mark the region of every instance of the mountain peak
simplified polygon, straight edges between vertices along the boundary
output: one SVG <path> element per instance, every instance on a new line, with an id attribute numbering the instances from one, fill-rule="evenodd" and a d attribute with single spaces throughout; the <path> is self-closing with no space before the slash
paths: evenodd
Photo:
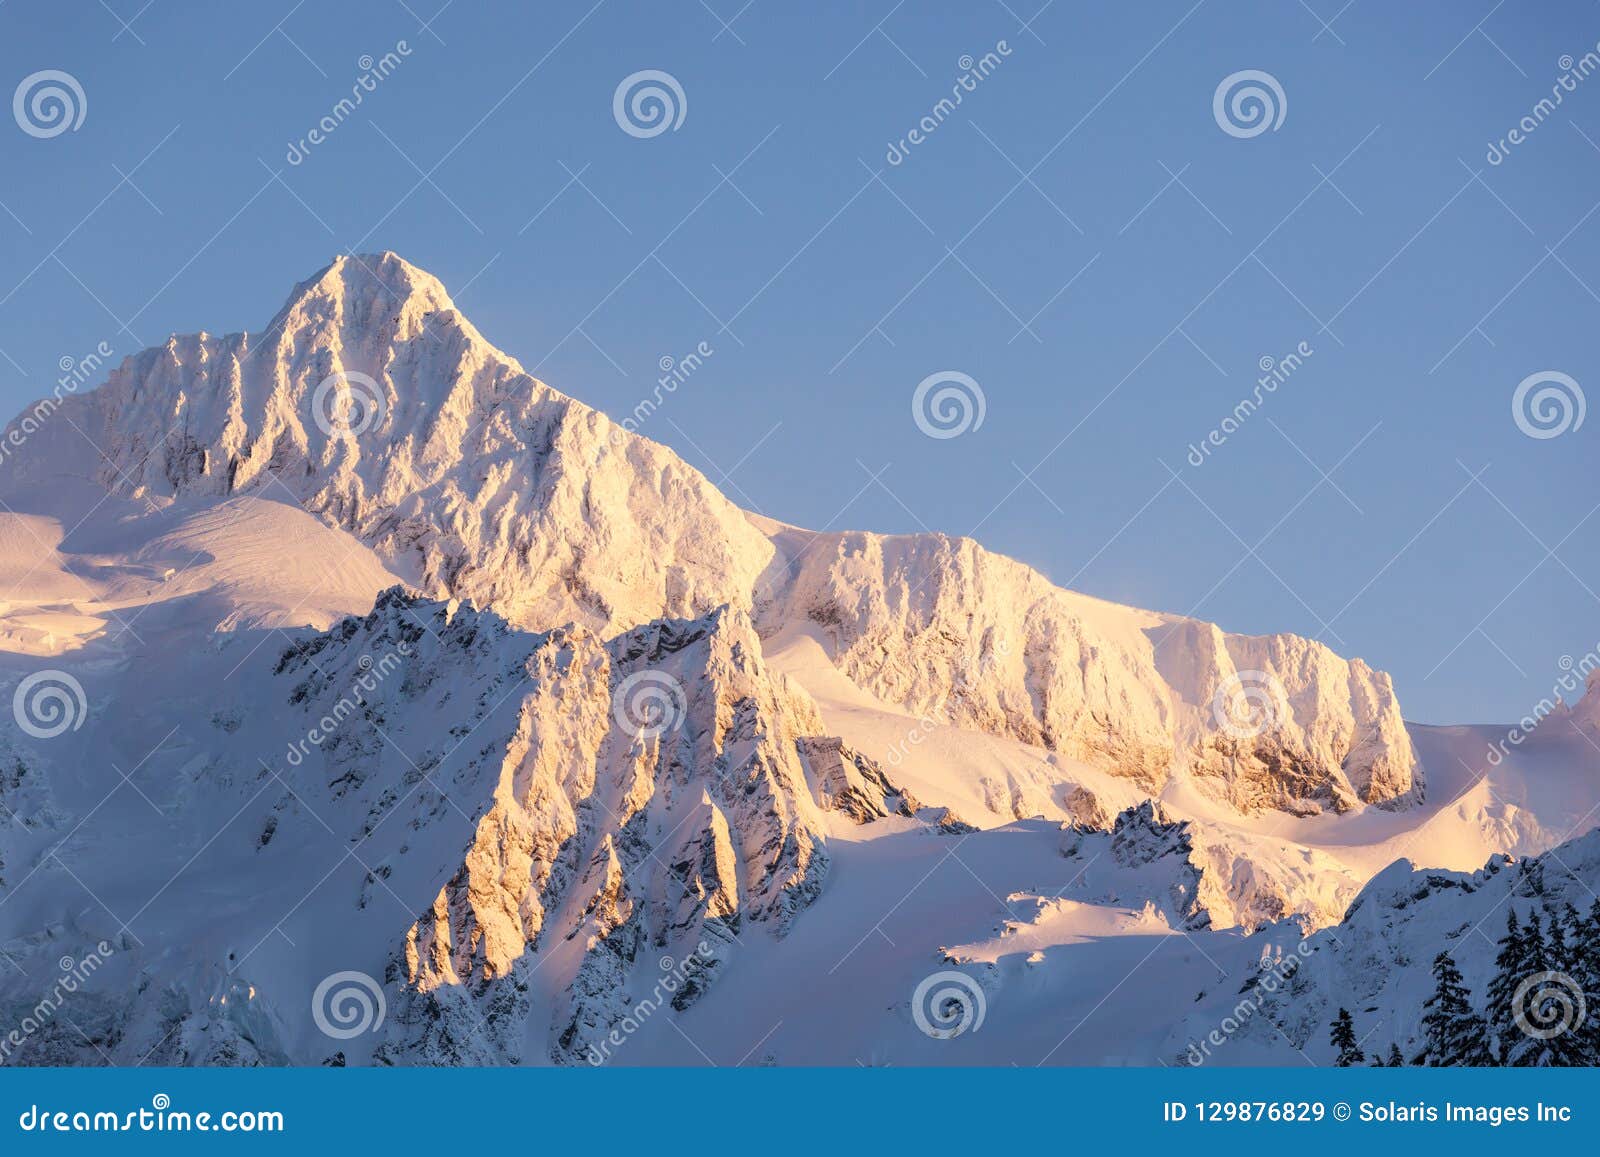
<path id="1" fill-rule="evenodd" d="M 282 309 L 268 326 L 266 335 L 287 335 L 328 326 L 334 327 L 342 340 L 378 332 L 388 339 L 403 339 L 423 333 L 429 316 L 444 313 L 466 326 L 441 280 L 389 250 L 377 253 L 339 255 L 310 278 L 297 284 Z"/>
<path id="2" fill-rule="evenodd" d="M 349 532 L 394 564 L 393 574 L 433 597 L 472 598 L 516 622 L 542 628 L 569 621 L 622 628 L 660 617 L 695 618 L 727 602 L 749 607 L 751 593 L 774 547 L 709 480 L 666 448 L 635 435 L 541 382 L 486 340 L 454 306 L 440 280 L 391 252 L 342 255 L 298 285 L 265 330 L 224 336 L 187 334 L 132 356 L 97 390 L 64 399 L 65 417 L 34 433 L 0 478 L 7 490 L 55 485 L 66 464 L 84 463 L 85 437 L 104 455 L 86 462 L 91 481 L 137 502 L 247 494 L 291 500 L 330 526 Z"/>
<path id="3" fill-rule="evenodd" d="M 455 306 L 443 284 L 438 278 L 393 252 L 387 250 L 369 254 L 341 254 L 307 280 L 297 284 L 290 303 L 306 296 L 337 297 L 346 300 L 361 300 L 377 295 L 398 303 L 418 300 L 435 310 L 454 310 Z"/>

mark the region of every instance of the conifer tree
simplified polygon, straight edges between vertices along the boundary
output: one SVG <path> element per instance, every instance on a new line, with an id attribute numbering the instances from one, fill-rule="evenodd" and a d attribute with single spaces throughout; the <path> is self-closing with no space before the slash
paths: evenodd
<path id="1" fill-rule="evenodd" d="M 1365 1058 L 1356 1038 L 1353 1019 L 1348 1010 L 1340 1008 L 1331 1028 L 1330 1042 L 1338 1051 L 1336 1063 L 1339 1067 L 1349 1067 L 1360 1064 Z"/>
<path id="2" fill-rule="evenodd" d="M 1405 1063 L 1397 1043 L 1391 1043 L 1387 1061 L 1387 1067 L 1404 1067 Z"/>
<path id="3" fill-rule="evenodd" d="M 1584 1018 L 1577 1031 L 1584 1064 L 1589 1066 L 1600 1065 L 1600 898 L 1596 898 L 1586 919 L 1569 906 L 1568 935 L 1571 971 L 1584 996 Z"/>
<path id="4" fill-rule="evenodd" d="M 1553 970 L 1571 975 L 1575 971 L 1564 920 L 1553 912 L 1548 912 L 1548 930 L 1545 937 L 1545 957 L 1542 970 Z"/>
<path id="5" fill-rule="evenodd" d="M 1581 947 L 1585 938 L 1584 921 L 1579 911 L 1568 901 L 1564 905 L 1560 918 L 1562 923 L 1563 933 L 1570 950 L 1575 954 L 1571 962 L 1575 967 L 1580 963 Z"/>
<path id="6" fill-rule="evenodd" d="M 1488 986 L 1486 1018 L 1493 1040 L 1492 1049 L 1497 1062 L 1503 1065 L 1511 1064 L 1510 1053 L 1522 1035 L 1515 1024 L 1513 1002 L 1516 989 L 1527 973 L 1527 940 L 1513 908 L 1508 913 L 1506 934 L 1497 942 L 1499 950 L 1495 962 L 1495 973 Z"/>
<path id="7" fill-rule="evenodd" d="M 1583 931 L 1582 939 L 1587 954 L 1586 959 L 1592 971 L 1600 972 L 1600 896 L 1593 903 L 1586 919 L 1582 921 Z"/>
<path id="8" fill-rule="evenodd" d="M 1525 1021 L 1524 1032 L 1530 1039 L 1526 1064 L 1541 1067 L 1578 1067 L 1589 1063 L 1590 1053 L 1587 1022 L 1588 1004 L 1581 954 L 1568 938 L 1569 918 L 1550 912 L 1540 968 L 1531 974 L 1533 978 L 1522 1002 Z M 1568 905 L 1571 918 L 1577 915 Z"/>
<path id="9" fill-rule="evenodd" d="M 1525 968 L 1529 974 L 1551 970 L 1556 967 L 1552 962 L 1550 944 L 1537 912 L 1531 912 L 1525 931 Z"/>
<path id="10" fill-rule="evenodd" d="M 1426 1012 L 1422 1022 L 1425 1046 L 1416 1063 L 1430 1066 L 1487 1067 L 1494 1063 L 1488 1047 L 1486 1023 L 1472 1009 L 1469 991 L 1455 962 L 1447 952 L 1440 952 L 1433 961 L 1432 970 L 1435 981 L 1435 992 L 1424 1005 Z"/>
<path id="11" fill-rule="evenodd" d="M 1514 914 L 1496 962 L 1498 971 L 1490 987 L 1490 1013 L 1498 1040 L 1500 1063 L 1512 1067 L 1569 1067 L 1584 1064 L 1588 1049 L 1584 1033 L 1587 1003 L 1580 980 L 1569 970 L 1576 967 L 1561 917 L 1551 912 L 1547 929 L 1535 912 L 1521 931 L 1514 930 Z"/>

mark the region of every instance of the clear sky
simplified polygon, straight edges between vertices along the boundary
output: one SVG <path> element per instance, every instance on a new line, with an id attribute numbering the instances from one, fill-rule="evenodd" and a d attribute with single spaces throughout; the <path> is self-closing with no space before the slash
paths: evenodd
<path id="1" fill-rule="evenodd" d="M 1408 717 L 1439 722 L 1516 718 L 1600 640 L 1600 499 L 1593 484 L 1600 416 L 1553 438 L 1530 438 L 1512 418 L 1518 383 L 1548 370 L 1600 391 L 1600 75 L 1571 79 L 1600 39 L 1600 9 L 1588 2 L 1069 2 L 782 4 L 776 0 L 516 5 L 421 0 L 212 6 L 161 0 L 10 0 L 0 8 L 0 96 L 43 69 L 68 72 L 83 92 L 82 124 L 49 137 L 0 117 L 0 404 L 9 414 L 52 386 L 58 362 L 108 343 L 119 357 L 177 332 L 259 329 L 299 281 L 341 252 L 391 249 L 440 276 L 484 334 L 554 386 L 621 417 L 654 390 L 662 358 L 713 351 L 641 431 L 676 448 L 742 503 L 797 525 L 970 534 L 1078 589 L 1119 601 L 1203 617 L 1239 632 L 1297 631 L 1393 672 Z M 956 437 L 928 438 L 912 418 L 917 384 L 942 370 L 968 374 L 984 396 L 984 421 Z M 613 110 L 618 84 L 642 69 L 670 73 L 683 94 L 675 129 L 624 131 Z M 1283 94 L 1274 128 L 1218 121 L 1213 97 L 1224 78 L 1246 69 L 1269 73 Z M 1190 454 L 1257 388 L 1262 358 L 1282 359 L 1302 346 L 1311 351 L 1209 455 Z M 1486 154 L 1527 116 L 1533 126 L 1492 165 Z M 376 70 L 353 111 L 334 108 Z M 1566 75 L 1561 104 L 1534 111 Z"/>

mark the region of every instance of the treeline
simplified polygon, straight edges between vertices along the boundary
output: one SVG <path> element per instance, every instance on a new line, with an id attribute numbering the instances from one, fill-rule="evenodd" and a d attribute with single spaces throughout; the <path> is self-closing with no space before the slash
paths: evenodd
<path id="1" fill-rule="evenodd" d="M 1435 991 L 1423 1005 L 1421 1050 L 1406 1063 L 1397 1041 L 1383 1054 L 1373 1053 L 1372 1065 L 1559 1067 L 1600 1065 L 1600 898 L 1585 918 L 1569 903 L 1560 911 L 1533 912 L 1524 924 L 1510 911 L 1505 935 L 1497 942 L 1495 973 L 1487 986 L 1485 1011 L 1480 1013 L 1450 953 L 1441 951 L 1431 965 Z M 1331 1026 L 1330 1039 L 1341 1067 L 1369 1063 L 1351 1013 L 1341 1008 Z"/>

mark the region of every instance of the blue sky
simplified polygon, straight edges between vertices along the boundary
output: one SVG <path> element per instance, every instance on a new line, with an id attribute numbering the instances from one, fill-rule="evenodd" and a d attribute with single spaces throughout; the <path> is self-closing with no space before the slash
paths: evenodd
<path id="1" fill-rule="evenodd" d="M 511 6 L 418 0 L 204 7 L 165 0 L 11 1 L 0 8 L 0 76 L 7 92 L 44 68 L 72 74 L 88 105 L 79 128 L 46 139 L 0 124 L 0 404 L 8 413 L 50 388 L 58 361 L 109 343 L 119 357 L 176 331 L 259 329 L 295 283 L 341 252 L 392 249 L 440 276 L 484 333 L 554 386 L 620 416 L 653 390 L 662 358 L 714 351 L 642 431 L 674 447 L 746 505 L 798 525 L 970 534 L 1078 589 L 1120 601 L 1209 618 L 1236 632 L 1301 632 L 1393 672 L 1409 718 L 1445 722 L 1519 717 L 1600 637 L 1600 526 L 1592 467 L 1600 417 L 1552 438 L 1527 437 L 1512 418 L 1512 394 L 1529 375 L 1558 370 L 1592 391 L 1600 382 L 1600 74 L 1578 82 L 1497 165 L 1485 156 L 1600 39 L 1600 8 L 1574 3 L 1153 3 L 776 4 L 773 0 Z M 984 423 L 954 438 L 927 438 L 911 416 L 916 385 L 941 370 L 968 374 L 984 394 Z M 613 119 L 613 94 L 624 77 L 647 68 L 671 74 L 685 95 L 679 127 L 641 139 Z M 1249 138 L 1226 133 L 1212 112 L 1218 83 L 1242 69 L 1270 73 L 1285 95 L 1282 123 Z M 1312 352 L 1198 467 L 1188 457 L 1256 386 L 1260 363 L 1301 347 Z M 299 164 L 285 157 L 386 52 L 399 62 Z M 999 60 L 897 165 L 885 155 L 959 83 L 965 57 Z"/>

